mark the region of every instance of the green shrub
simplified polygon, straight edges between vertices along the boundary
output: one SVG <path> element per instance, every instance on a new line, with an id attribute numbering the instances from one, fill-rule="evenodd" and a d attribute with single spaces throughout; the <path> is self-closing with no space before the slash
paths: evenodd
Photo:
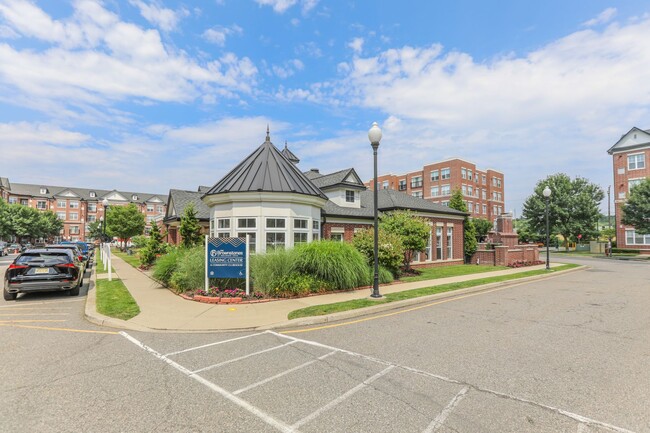
<path id="1" fill-rule="evenodd" d="M 338 290 L 356 288 L 366 283 L 368 269 L 365 257 L 350 244 L 333 241 L 320 241 L 296 246 L 291 253 L 295 255 L 294 270 L 301 274 L 310 275 L 319 280 L 325 281 L 331 289 Z"/>
<path id="2" fill-rule="evenodd" d="M 397 234 L 390 233 L 380 228 L 378 239 L 378 260 L 379 264 L 391 272 L 394 276 L 398 275 L 401 266 L 404 260 L 404 250 L 401 239 Z M 353 242 L 354 247 L 362 253 L 366 258 L 369 265 L 374 267 L 374 228 L 370 228 L 359 231 L 354 235 Z"/>
<path id="3" fill-rule="evenodd" d="M 642 252 L 638 249 L 632 249 L 614 248 L 613 246 L 612 251 L 612 253 L 624 253 L 635 254 L 639 254 Z"/>
<path id="4" fill-rule="evenodd" d="M 147 237 L 143 235 L 136 235 L 131 238 L 131 242 L 133 247 L 137 249 L 140 249 L 145 247 L 148 241 L 148 237 Z"/>
<path id="5" fill-rule="evenodd" d="M 293 271 L 293 250 L 276 249 L 276 250 L 262 254 L 256 254 L 251 256 L 250 269 L 251 277 L 255 289 L 271 295 L 271 292 L 280 286 L 282 280 L 288 277 Z"/>
<path id="6" fill-rule="evenodd" d="M 200 289 L 204 289 L 205 283 L 205 251 L 203 245 L 199 245 L 189 249 L 179 258 L 176 268 L 171 277 L 170 282 L 171 287 L 180 292 L 186 292 Z"/>
<path id="7" fill-rule="evenodd" d="M 175 247 L 170 247 L 168 252 L 157 259 L 153 272 L 153 277 L 167 285 L 169 285 L 173 274 L 177 268 L 180 260 L 187 252 L 187 250 Z"/>
<path id="8" fill-rule="evenodd" d="M 146 268 L 150 267 L 154 262 L 156 258 L 156 256 L 153 250 L 147 246 L 139 250 L 139 257 L 141 265 Z"/>
<path id="9" fill-rule="evenodd" d="M 386 268 L 382 266 L 379 266 L 379 284 L 386 284 L 390 283 L 394 281 L 394 277 L 391 271 Z M 370 266 L 368 272 L 368 276 L 367 285 L 372 286 L 374 283 L 374 266 Z"/>
<path id="10" fill-rule="evenodd" d="M 318 282 L 313 276 L 294 273 L 291 273 L 279 279 L 277 286 L 272 289 L 269 293 L 270 296 L 285 297 L 305 296 L 312 292 L 318 291 Z"/>

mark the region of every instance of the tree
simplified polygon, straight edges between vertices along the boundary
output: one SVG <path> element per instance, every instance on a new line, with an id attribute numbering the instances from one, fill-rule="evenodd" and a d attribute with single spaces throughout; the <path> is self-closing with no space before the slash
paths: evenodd
<path id="1" fill-rule="evenodd" d="M 39 224 L 40 214 L 38 210 L 19 204 L 9 205 L 9 220 L 10 222 L 9 233 L 22 241 L 22 238 L 29 238 L 34 237 L 40 230 Z"/>
<path id="2" fill-rule="evenodd" d="M 529 223 L 527 219 L 520 219 L 516 221 L 516 229 L 519 241 L 523 243 L 536 243 L 542 240 L 546 236 L 543 237 L 538 233 L 532 230 Z"/>
<path id="3" fill-rule="evenodd" d="M 137 208 L 135 204 L 132 203 L 126 206 L 110 206 L 106 216 L 106 230 L 109 235 L 117 237 L 122 240 L 124 249 L 128 240 L 133 236 L 138 235 L 143 233 L 145 225 L 145 216 Z"/>
<path id="4" fill-rule="evenodd" d="M 62 220 L 58 218 L 54 212 L 48 210 L 40 213 L 40 233 L 35 237 L 49 238 L 53 237 L 59 234 L 63 228 L 64 225 Z"/>
<path id="5" fill-rule="evenodd" d="M 471 257 L 476 251 L 478 247 L 477 236 L 477 232 L 472 220 L 467 215 L 464 219 L 464 251 L 465 261 L 468 262 Z M 466 204 L 463 199 L 463 195 L 460 189 L 455 189 L 452 194 L 449 204 L 449 207 L 463 212 L 468 212 Z"/>
<path id="6" fill-rule="evenodd" d="M 423 251 L 426 247 L 428 239 L 430 235 L 430 228 L 427 221 L 423 218 L 417 216 L 411 211 L 396 211 L 383 214 L 380 219 L 380 230 L 382 229 L 399 236 L 402 242 L 404 249 L 404 265 L 408 271 L 410 268 L 410 263 L 415 252 Z"/>
<path id="7" fill-rule="evenodd" d="M 4 200 L 0 198 L 0 240 L 4 239 L 10 235 L 10 223 L 9 210 L 9 206 Z"/>
<path id="8" fill-rule="evenodd" d="M 528 197 L 524 203 L 523 210 L 523 217 L 527 219 L 530 229 L 545 239 L 546 233 L 545 207 L 546 201 L 542 193 L 543 189 L 548 185 L 552 193 L 549 199 L 549 222 L 551 237 L 558 233 L 564 237 L 567 250 L 569 240 L 577 240 L 577 235 L 582 235 L 582 240 L 596 239 L 598 235 L 597 224 L 599 216 L 599 204 L 605 196 L 601 188 L 584 178 L 578 177 L 572 180 L 568 175 L 560 173 L 549 176 L 545 179 L 538 182 L 534 190 L 534 194 Z"/>
<path id="9" fill-rule="evenodd" d="M 647 178 L 639 184 L 634 186 L 627 201 L 622 208 L 623 214 L 622 219 L 622 223 L 626 225 L 634 226 L 636 233 L 641 234 L 650 234 L 650 178 Z"/>
<path id="10" fill-rule="evenodd" d="M 472 221 L 476 230 L 476 236 L 478 242 L 485 242 L 486 239 L 489 232 L 493 228 L 493 224 L 489 220 L 482 218 L 473 218 Z"/>
<path id="11" fill-rule="evenodd" d="M 93 240 L 98 239 L 102 239 L 103 233 L 103 226 L 102 221 L 97 220 L 88 224 L 88 238 Z"/>
<path id="12" fill-rule="evenodd" d="M 179 230 L 182 238 L 182 245 L 189 248 L 199 243 L 201 239 L 201 235 L 200 233 L 201 227 L 196 217 L 197 213 L 192 202 L 185 209 L 181 218 Z"/>
<path id="13" fill-rule="evenodd" d="M 382 266 L 390 271 L 394 276 L 398 275 L 400 266 L 404 260 L 404 250 L 401 239 L 397 234 L 388 232 L 384 229 L 380 227 L 378 235 L 378 263 Z M 367 259 L 370 266 L 374 266 L 374 227 L 355 232 L 353 240 L 353 244 Z"/>
<path id="14" fill-rule="evenodd" d="M 163 246 L 162 235 L 160 231 L 159 226 L 154 222 L 152 222 L 147 245 L 152 251 L 155 254 L 159 254 L 163 252 Z"/>

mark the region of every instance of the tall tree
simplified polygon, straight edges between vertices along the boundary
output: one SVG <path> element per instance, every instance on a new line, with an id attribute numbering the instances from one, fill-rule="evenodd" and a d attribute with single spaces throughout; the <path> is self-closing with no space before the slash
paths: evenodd
<path id="1" fill-rule="evenodd" d="M 0 198 L 0 240 L 4 239 L 10 235 L 10 225 L 9 206 L 4 200 Z"/>
<path id="2" fill-rule="evenodd" d="M 476 251 L 478 247 L 477 236 L 477 232 L 472 220 L 467 215 L 464 219 L 464 251 L 465 261 L 468 262 L 471 257 Z M 463 195 L 460 189 L 455 189 L 452 194 L 449 204 L 449 207 L 463 212 L 468 212 L 466 204 L 463 199 Z"/>
<path id="3" fill-rule="evenodd" d="M 430 228 L 427 222 L 424 218 L 419 217 L 410 211 L 395 211 L 384 214 L 380 217 L 380 234 L 382 229 L 387 232 L 395 234 L 400 237 L 404 251 L 404 264 L 407 270 L 409 270 L 414 253 L 422 251 L 426 248 L 427 240 L 430 235 Z"/>
<path id="4" fill-rule="evenodd" d="M 650 234 L 650 178 L 647 178 L 639 184 L 633 187 L 626 203 L 622 206 L 623 215 L 622 220 L 623 224 L 634 226 L 637 233 L 642 234 Z"/>
<path id="5" fill-rule="evenodd" d="M 41 233 L 36 237 L 41 237 L 49 239 L 59 234 L 62 229 L 64 225 L 62 220 L 58 218 L 54 212 L 48 210 L 40 213 L 40 224 Z"/>
<path id="6" fill-rule="evenodd" d="M 486 239 L 489 232 L 493 228 L 493 224 L 489 220 L 482 218 L 473 218 L 472 221 L 476 230 L 476 237 L 479 242 L 484 242 Z"/>
<path id="7" fill-rule="evenodd" d="M 179 230 L 182 238 L 182 245 L 186 247 L 190 247 L 199 243 L 201 239 L 201 235 L 200 232 L 201 228 L 196 216 L 197 212 L 191 202 L 185 209 L 181 218 Z"/>
<path id="8" fill-rule="evenodd" d="M 91 239 L 95 240 L 102 239 L 103 233 L 102 221 L 97 220 L 88 224 L 88 238 Z"/>
<path id="9" fill-rule="evenodd" d="M 549 199 L 549 222 L 551 235 L 559 234 L 564 237 L 566 246 L 568 249 L 568 242 L 576 240 L 578 235 L 582 235 L 583 240 L 595 239 L 598 235 L 597 224 L 599 216 L 599 205 L 604 197 L 604 192 L 600 187 L 581 177 L 577 177 L 573 180 L 566 174 L 561 173 L 552 175 L 538 182 L 534 190 L 534 194 L 527 198 L 523 206 L 523 217 L 527 219 L 530 227 L 536 233 L 545 238 L 546 228 L 545 209 L 546 201 L 542 193 L 547 184 L 551 191 L 551 195 Z"/>
<path id="10" fill-rule="evenodd" d="M 158 224 L 156 222 L 152 221 L 149 235 L 149 239 L 147 245 L 151 250 L 154 254 L 158 254 L 162 253 L 163 246 L 162 245 L 162 235 L 159 228 Z"/>
<path id="11" fill-rule="evenodd" d="M 33 208 L 19 204 L 9 205 L 9 216 L 10 226 L 9 230 L 10 234 L 15 236 L 22 241 L 23 238 L 31 238 L 36 237 L 39 233 L 40 229 L 39 225 L 40 215 L 39 211 Z"/>
<path id="12" fill-rule="evenodd" d="M 117 237 L 122 240 L 124 249 L 126 242 L 133 236 L 138 235 L 143 233 L 145 225 L 145 215 L 139 211 L 135 204 L 132 203 L 126 206 L 110 206 L 106 216 L 106 229 L 109 235 Z"/>

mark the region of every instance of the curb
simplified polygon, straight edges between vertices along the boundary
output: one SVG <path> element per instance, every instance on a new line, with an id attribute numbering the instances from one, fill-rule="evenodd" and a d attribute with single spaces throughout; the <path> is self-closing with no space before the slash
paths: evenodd
<path id="1" fill-rule="evenodd" d="M 391 302 L 390 303 L 320 316 L 314 316 L 274 323 L 269 325 L 235 328 L 212 328 L 188 330 L 184 329 L 150 328 L 126 321 L 105 316 L 96 312 L 96 297 L 95 290 L 88 290 L 85 315 L 87 320 L 96 325 L 151 333 L 160 332 L 181 332 L 185 333 L 202 332 L 231 332 L 277 330 L 288 329 L 297 327 L 324 324 L 359 317 L 367 316 L 382 312 L 394 310 L 418 304 L 426 304 L 427 302 L 487 291 L 495 288 L 513 286 L 523 283 L 551 278 L 573 272 L 582 271 L 590 267 L 583 265 L 578 267 L 553 273 L 549 275 L 538 275 L 501 282 L 492 283 L 399 301 Z M 93 270 L 92 280 L 96 283 L 96 274 Z"/>
<path id="2" fill-rule="evenodd" d="M 306 317 L 254 328 L 256 330 L 260 330 L 287 329 L 297 327 L 322 324 L 353 318 L 365 316 L 419 304 L 424 304 L 430 301 L 449 298 L 476 293 L 478 293 L 500 287 L 514 286 L 522 283 L 551 278 L 573 272 L 582 271 L 590 267 L 583 265 L 578 267 L 566 270 L 556 272 L 550 275 L 538 275 L 502 282 L 491 283 L 478 286 L 444 292 L 380 305 L 352 310 L 320 316 Z"/>
<path id="3" fill-rule="evenodd" d="M 96 294 L 97 278 L 96 267 L 93 265 L 91 280 L 93 283 L 93 287 L 88 287 L 84 314 L 87 321 L 99 326 L 130 330 L 144 332 L 155 332 L 156 330 L 133 323 L 130 323 L 126 321 L 102 315 L 96 311 Z M 118 274 L 113 270 L 114 275 Z"/>

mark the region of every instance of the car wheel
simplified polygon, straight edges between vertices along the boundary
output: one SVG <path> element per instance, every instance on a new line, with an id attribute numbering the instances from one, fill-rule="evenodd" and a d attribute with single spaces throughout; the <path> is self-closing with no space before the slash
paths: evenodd
<path id="1" fill-rule="evenodd" d="M 71 296 L 78 296 L 80 292 L 80 287 L 82 286 L 82 282 L 81 282 L 74 288 L 69 290 L 68 293 Z"/>
<path id="2" fill-rule="evenodd" d="M 10 293 L 5 290 L 3 290 L 3 296 L 5 301 L 15 300 L 17 297 L 17 293 Z"/>

